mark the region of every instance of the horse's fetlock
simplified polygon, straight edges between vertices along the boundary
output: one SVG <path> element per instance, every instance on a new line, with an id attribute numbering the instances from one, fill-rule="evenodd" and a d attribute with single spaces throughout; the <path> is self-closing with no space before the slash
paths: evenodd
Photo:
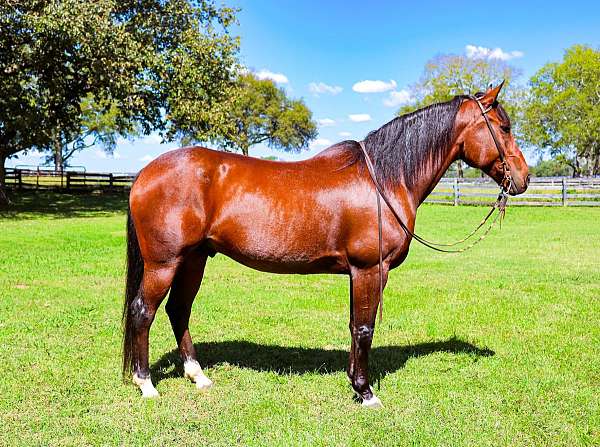
<path id="1" fill-rule="evenodd" d="M 352 383 L 353 389 L 362 396 L 364 397 L 364 394 L 368 393 L 370 389 L 369 386 L 368 380 L 364 375 L 360 374 L 354 377 Z"/>

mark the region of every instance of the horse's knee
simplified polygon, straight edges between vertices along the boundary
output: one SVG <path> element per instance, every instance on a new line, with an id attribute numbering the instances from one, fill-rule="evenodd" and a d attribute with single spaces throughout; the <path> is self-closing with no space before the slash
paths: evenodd
<path id="1" fill-rule="evenodd" d="M 366 325 L 362 325 L 357 328 L 356 333 L 356 338 L 359 346 L 364 346 L 367 342 L 369 345 L 372 341 L 374 333 L 374 326 Z"/>

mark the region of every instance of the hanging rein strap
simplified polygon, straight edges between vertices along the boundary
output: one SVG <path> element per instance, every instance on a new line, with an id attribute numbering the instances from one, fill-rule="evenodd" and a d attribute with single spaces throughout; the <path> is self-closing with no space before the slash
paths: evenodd
<path id="1" fill-rule="evenodd" d="M 362 141 L 359 142 L 367 167 L 369 174 L 377 192 L 378 218 L 379 233 L 381 236 L 381 209 L 380 198 L 382 198 L 403 230 L 411 237 L 423 245 L 435 251 L 447 253 L 459 253 L 470 249 L 482 240 L 488 234 L 500 215 L 504 212 L 506 201 L 508 197 L 507 193 L 503 189 L 500 193 L 496 201 L 492 206 L 489 212 L 475 229 L 467 237 L 455 242 L 446 244 L 429 241 L 415 233 L 407 226 L 392 205 L 376 178 L 374 168 Z M 490 226 L 479 239 L 468 246 L 460 249 L 447 249 L 438 247 L 450 247 L 461 243 L 467 240 L 476 233 L 485 224 L 496 209 L 500 211 Z M 380 240 L 380 247 L 383 245 Z"/>
<path id="2" fill-rule="evenodd" d="M 429 241 L 410 230 L 390 202 L 383 189 L 377 179 L 373 165 L 367 152 L 363 141 L 358 142 L 364 157 L 368 172 L 376 189 L 378 220 L 379 281 L 379 317 L 381 323 L 383 308 L 383 294 L 382 223 L 381 202 L 382 198 L 404 231 L 410 236 L 426 247 L 439 252 L 450 253 L 459 253 L 471 249 L 487 236 L 498 220 L 503 218 L 510 188 L 512 184 L 512 177 L 507 163 L 505 154 L 489 121 L 487 114 L 492 108 L 492 106 L 485 109 L 477 97 L 470 96 L 468 97 L 476 102 L 480 109 L 500 157 L 504 173 L 504 177 L 501 183 L 498 197 L 488 213 L 476 228 L 464 238 L 453 243 L 446 244 Z M 446 249 L 438 247 L 451 247 L 464 242 L 478 232 L 485 224 L 496 209 L 499 211 L 494 220 L 479 238 L 468 246 L 460 249 Z"/>

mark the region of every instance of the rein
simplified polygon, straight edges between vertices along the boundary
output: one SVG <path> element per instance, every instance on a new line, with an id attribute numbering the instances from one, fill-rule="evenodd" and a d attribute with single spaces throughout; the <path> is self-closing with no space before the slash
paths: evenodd
<path id="1" fill-rule="evenodd" d="M 438 243 L 430 241 L 418 235 L 409 229 L 392 205 L 377 179 L 372 162 L 367 152 L 363 141 L 358 142 L 363 154 L 368 171 L 376 190 L 378 218 L 379 280 L 379 317 L 381 323 L 383 308 L 383 279 L 382 238 L 382 223 L 381 198 L 385 202 L 399 224 L 408 235 L 423 245 L 433 250 L 446 253 L 462 253 L 472 248 L 485 238 L 500 218 L 500 222 L 504 218 L 506 205 L 510 188 L 512 184 L 512 176 L 506 160 L 506 156 L 488 119 L 487 114 L 492 108 L 492 106 L 485 109 L 477 97 L 472 95 L 468 97 L 477 103 L 488 128 L 500 157 L 504 173 L 504 177 L 500 186 L 500 193 L 488 213 L 474 230 L 462 239 L 451 243 Z M 452 247 L 468 240 L 482 228 L 497 208 L 499 212 L 493 221 L 479 238 L 466 247 L 458 249 L 447 249 L 438 247 Z"/>

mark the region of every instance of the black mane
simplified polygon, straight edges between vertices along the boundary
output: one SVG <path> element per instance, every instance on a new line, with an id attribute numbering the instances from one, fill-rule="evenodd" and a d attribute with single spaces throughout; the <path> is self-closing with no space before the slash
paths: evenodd
<path id="1" fill-rule="evenodd" d="M 408 188 L 412 187 L 428 166 L 438 166 L 446 155 L 451 141 L 457 112 L 465 96 L 456 96 L 450 101 L 431 105 L 411 113 L 400 116 L 387 123 L 380 128 L 369 133 L 364 140 L 366 150 L 369 155 L 374 166 L 377 178 L 384 186 L 393 186 L 403 181 Z"/>

